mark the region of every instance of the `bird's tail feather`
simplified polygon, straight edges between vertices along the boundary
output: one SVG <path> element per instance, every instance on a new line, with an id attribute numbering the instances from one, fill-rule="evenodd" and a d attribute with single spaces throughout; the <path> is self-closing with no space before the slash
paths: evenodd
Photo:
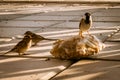
<path id="1" fill-rule="evenodd" d="M 59 39 L 56 39 L 44 38 L 44 40 L 49 40 L 54 41 Z"/>
<path id="2" fill-rule="evenodd" d="M 11 50 L 6 52 L 5 51 L 4 55 L 9 53 L 13 51 Z"/>

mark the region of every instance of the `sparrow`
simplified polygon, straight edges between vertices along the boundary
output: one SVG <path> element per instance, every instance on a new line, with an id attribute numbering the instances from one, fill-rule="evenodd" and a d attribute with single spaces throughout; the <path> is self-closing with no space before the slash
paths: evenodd
<path id="1" fill-rule="evenodd" d="M 27 36 L 23 36 L 25 37 L 19 42 L 9 51 L 3 54 L 6 54 L 12 52 L 16 52 L 20 55 L 24 55 L 25 53 L 23 52 L 25 52 L 30 48 L 32 43 L 32 39 L 30 35 L 25 35 Z"/>
<path id="2" fill-rule="evenodd" d="M 37 45 L 37 43 L 43 40 L 59 40 L 57 39 L 52 39 L 46 38 L 40 35 L 34 33 L 30 31 L 27 31 L 23 34 L 26 35 L 30 35 L 32 38 L 32 42 L 34 43 L 33 46 Z"/>
<path id="3" fill-rule="evenodd" d="M 90 35 L 88 31 L 90 28 L 91 28 L 92 24 L 92 19 L 91 14 L 87 12 L 86 14 L 85 12 L 85 18 L 82 18 L 79 24 L 79 31 L 80 29 L 79 33 L 80 37 L 84 38 L 83 33 L 84 32 L 86 32 L 86 30 L 89 35 Z"/>

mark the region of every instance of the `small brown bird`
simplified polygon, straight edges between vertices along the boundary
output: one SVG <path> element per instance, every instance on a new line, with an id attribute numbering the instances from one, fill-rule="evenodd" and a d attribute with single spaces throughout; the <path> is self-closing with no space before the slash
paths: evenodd
<path id="1" fill-rule="evenodd" d="M 85 13 L 85 18 L 82 18 L 79 25 L 79 29 L 80 29 L 79 33 L 80 37 L 84 38 L 82 37 L 84 37 L 82 33 L 86 31 L 87 31 L 88 34 L 90 35 L 88 31 L 90 29 L 92 25 L 92 18 L 90 13 Z"/>
<path id="2" fill-rule="evenodd" d="M 57 39 L 53 39 L 45 38 L 40 35 L 34 33 L 30 31 L 27 31 L 23 34 L 26 35 L 31 35 L 32 39 L 32 42 L 35 44 L 33 46 L 37 45 L 37 43 L 43 40 L 59 40 Z"/>
<path id="3" fill-rule="evenodd" d="M 24 55 L 25 53 L 24 52 L 28 50 L 31 46 L 32 42 L 32 39 L 30 35 L 28 35 L 24 36 L 24 37 L 18 44 L 14 46 L 14 48 L 9 51 L 3 54 L 6 54 L 12 52 L 16 52 L 20 55 Z"/>

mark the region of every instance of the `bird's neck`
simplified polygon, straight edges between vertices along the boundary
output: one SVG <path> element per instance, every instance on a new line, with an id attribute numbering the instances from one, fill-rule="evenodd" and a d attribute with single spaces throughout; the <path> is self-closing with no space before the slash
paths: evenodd
<path id="1" fill-rule="evenodd" d="M 88 24 L 90 23 L 90 16 L 86 16 L 85 23 Z"/>

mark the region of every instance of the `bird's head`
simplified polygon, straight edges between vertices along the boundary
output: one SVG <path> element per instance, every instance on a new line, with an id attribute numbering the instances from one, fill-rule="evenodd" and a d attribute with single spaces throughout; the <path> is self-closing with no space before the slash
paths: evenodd
<path id="1" fill-rule="evenodd" d="M 24 40 L 28 39 L 32 39 L 33 38 L 29 35 L 25 35 L 23 39 L 26 39 Z"/>
<path id="2" fill-rule="evenodd" d="M 91 14 L 87 12 L 86 11 L 85 16 L 90 16 Z"/>
<path id="3" fill-rule="evenodd" d="M 31 35 L 34 34 L 30 31 L 27 31 L 23 34 L 26 35 Z"/>

